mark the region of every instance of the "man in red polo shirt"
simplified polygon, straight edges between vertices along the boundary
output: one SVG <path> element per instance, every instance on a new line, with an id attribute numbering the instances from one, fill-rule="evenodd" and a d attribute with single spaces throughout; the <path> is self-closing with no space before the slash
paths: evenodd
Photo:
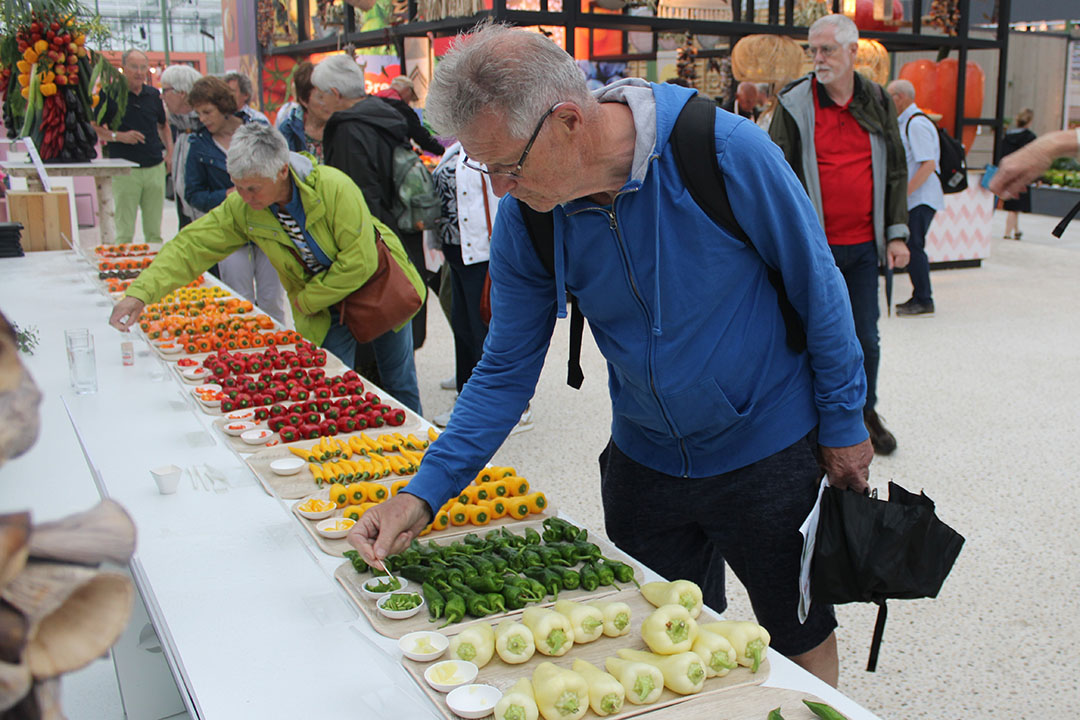
<path id="1" fill-rule="evenodd" d="M 907 172 L 904 151 L 897 124 L 895 107 L 884 89 L 854 71 L 858 34 L 855 23 L 844 15 L 830 15 L 818 20 L 810 27 L 808 49 L 814 63 L 814 72 L 790 84 L 779 96 L 769 132 L 804 185 L 822 223 L 833 255 L 846 281 L 856 333 L 862 348 L 867 384 L 864 418 L 875 452 L 888 455 L 896 449 L 896 441 L 876 412 L 876 386 L 880 354 L 878 330 L 878 266 L 904 267 L 909 259 L 906 196 Z"/>

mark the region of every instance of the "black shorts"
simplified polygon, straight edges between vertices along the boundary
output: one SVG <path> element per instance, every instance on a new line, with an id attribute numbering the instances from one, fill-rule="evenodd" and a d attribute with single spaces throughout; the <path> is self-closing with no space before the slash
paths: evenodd
<path id="1" fill-rule="evenodd" d="M 770 632 L 774 649 L 787 656 L 800 655 L 820 645 L 837 626 L 832 606 L 813 602 L 806 623 L 798 623 L 798 583 L 803 538 L 798 529 L 814 505 L 822 473 L 817 458 L 816 431 L 783 450 L 741 469 L 705 478 L 683 478 L 660 473 L 628 459 L 611 440 L 600 457 L 603 506 L 607 536 L 621 549 L 669 580 L 688 579 L 702 587 L 705 604 L 720 612 L 726 609 L 724 574 L 725 560 L 747 589 L 758 622 Z"/>

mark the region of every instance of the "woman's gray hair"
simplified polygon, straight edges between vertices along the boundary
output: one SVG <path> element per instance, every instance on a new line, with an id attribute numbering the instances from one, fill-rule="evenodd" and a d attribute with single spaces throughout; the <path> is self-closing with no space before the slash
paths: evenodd
<path id="1" fill-rule="evenodd" d="M 843 14 L 830 14 L 816 20 L 809 28 L 809 33 L 813 34 L 827 28 L 833 28 L 836 42 L 845 47 L 858 42 L 859 36 L 858 28 L 852 19 Z"/>
<path id="2" fill-rule="evenodd" d="M 190 65 L 178 64 L 168 66 L 162 73 L 160 77 L 160 84 L 168 86 L 180 93 L 186 95 L 191 91 L 193 84 L 204 76 Z"/>
<path id="3" fill-rule="evenodd" d="M 584 74 L 570 55 L 544 35 L 485 21 L 466 35 L 459 35 L 450 51 L 437 65 L 425 100 L 424 119 L 442 136 L 458 136 L 482 113 L 493 112 L 503 119 L 511 135 L 520 139 L 528 138 L 540 117 L 555 103 L 571 101 L 588 110 L 598 103 L 587 88 Z"/>
<path id="4" fill-rule="evenodd" d="M 364 71 L 350 55 L 335 55 L 320 61 L 315 67 L 312 73 L 311 79 L 312 85 L 323 92 L 338 91 L 343 98 L 360 98 L 366 95 Z"/>
<path id="5" fill-rule="evenodd" d="M 231 140 L 227 155 L 227 172 L 233 179 L 242 179 L 252 177 L 275 178 L 282 168 L 289 163 L 290 155 L 286 140 L 281 133 L 271 126 L 256 122 L 249 122 L 236 130 Z"/>

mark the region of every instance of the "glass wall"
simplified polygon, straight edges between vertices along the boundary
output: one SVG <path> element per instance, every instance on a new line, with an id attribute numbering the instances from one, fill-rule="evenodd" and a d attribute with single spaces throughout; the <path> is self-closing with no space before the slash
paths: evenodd
<path id="1" fill-rule="evenodd" d="M 112 32 L 111 49 L 121 51 L 132 47 L 147 51 L 162 52 L 165 48 L 165 34 L 167 32 L 170 52 L 191 52 L 206 53 L 209 73 L 223 73 L 223 59 L 222 16 L 220 0 L 84 0 L 85 5 L 98 13 Z"/>

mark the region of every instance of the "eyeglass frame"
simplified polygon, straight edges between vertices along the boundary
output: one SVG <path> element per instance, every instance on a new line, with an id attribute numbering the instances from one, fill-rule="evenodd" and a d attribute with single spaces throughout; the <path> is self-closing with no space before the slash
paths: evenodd
<path id="1" fill-rule="evenodd" d="M 548 117 L 565 103 L 561 101 L 551 106 L 540 118 L 522 154 L 513 169 L 508 171 L 489 169 L 486 164 L 477 163 L 465 154 L 461 163 L 471 169 L 482 173 L 488 176 L 504 176 L 516 178 L 521 178 L 523 166 L 527 159 L 534 144 Z"/>
<path id="2" fill-rule="evenodd" d="M 828 58 L 834 57 L 843 49 L 844 45 L 840 44 L 834 45 L 824 45 L 816 46 L 808 45 L 806 48 L 806 54 L 811 60 L 815 59 L 819 52 L 823 57 Z"/>

